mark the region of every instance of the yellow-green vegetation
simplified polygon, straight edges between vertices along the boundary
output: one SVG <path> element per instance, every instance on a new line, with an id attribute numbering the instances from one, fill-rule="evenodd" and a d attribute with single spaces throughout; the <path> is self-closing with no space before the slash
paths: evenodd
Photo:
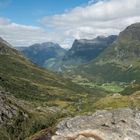
<path id="1" fill-rule="evenodd" d="M 101 83 L 112 82 L 122 82 L 131 83 L 132 81 L 136 81 L 136 83 L 140 83 L 140 63 L 139 59 L 140 51 L 140 27 L 139 29 L 140 23 L 136 23 L 128 27 L 123 31 L 122 31 L 118 37 L 118 38 L 111 46 L 107 48 L 97 57 L 90 62 L 84 65 L 82 65 L 75 69 L 71 73 L 76 76 L 76 75 L 80 75 L 84 78 L 90 79 L 91 80 L 95 82 Z"/>
<path id="2" fill-rule="evenodd" d="M 92 69 L 87 69 L 87 74 L 85 78 L 83 75 L 78 75 L 72 82 L 68 79 L 63 78 L 59 75 L 38 67 L 23 57 L 20 53 L 13 49 L 8 46 L 4 43 L 0 43 L 0 90 L 4 90 L 10 93 L 6 97 L 6 105 L 10 106 L 15 106 L 17 109 L 16 115 L 7 122 L 7 120 L 4 124 L 0 129 L 0 138 L 3 140 L 22 140 L 30 138 L 31 140 L 35 133 L 38 135 L 40 134 L 37 132 L 50 127 L 55 129 L 55 124 L 64 117 L 68 116 L 72 116 L 89 112 L 93 112 L 98 109 L 110 109 L 124 107 L 135 107 L 139 108 L 140 104 L 140 99 L 138 90 L 140 90 L 140 85 L 137 86 L 133 84 L 125 88 L 125 84 L 120 85 L 118 81 L 114 83 L 108 82 L 113 80 L 112 77 L 117 72 L 120 74 L 115 77 L 121 79 L 125 77 L 124 73 L 120 72 L 120 68 L 112 63 L 112 65 L 108 64 L 104 67 L 95 65 L 92 67 L 96 71 L 92 71 Z M 102 72 L 96 80 L 102 82 L 98 84 L 94 82 L 90 78 L 90 73 L 97 74 L 98 71 Z M 134 75 L 129 75 L 130 70 L 128 73 L 129 76 L 128 81 L 134 78 L 132 77 L 135 76 L 135 78 L 140 71 L 136 71 Z M 107 83 L 103 84 L 105 79 Z M 107 74 L 110 70 L 112 73 Z M 102 73 L 104 78 L 102 80 Z M 118 94 L 113 94 L 117 92 Z"/>
<path id="3" fill-rule="evenodd" d="M 104 90 L 116 93 L 117 92 L 122 92 L 124 89 L 124 85 L 121 85 L 113 83 L 105 83 L 107 84 L 102 84 L 101 86 Z"/>
<path id="4" fill-rule="evenodd" d="M 96 101 L 100 97 L 104 97 L 107 93 L 96 89 L 92 90 L 82 87 L 72 82 L 67 79 L 62 78 L 61 76 L 46 70 L 40 68 L 33 64 L 21 55 L 20 53 L 4 44 L 5 43 L 0 43 L 0 85 L 1 89 L 8 92 L 16 98 L 12 98 L 11 102 L 19 108 L 19 112 L 17 116 L 7 124 L 6 124 L 0 132 L 1 138 L 5 139 L 7 138 L 13 140 L 18 139 L 22 140 L 45 128 L 51 127 L 61 118 L 66 115 L 73 115 L 83 111 L 84 110 L 90 110 L 90 106 L 86 107 L 87 102 Z M 25 117 L 27 114 L 27 118 Z"/>
<path id="5" fill-rule="evenodd" d="M 75 101 L 80 97 L 76 94 L 80 93 L 81 94 L 89 92 L 89 91 L 73 83 L 66 79 L 65 79 L 58 75 L 46 70 L 40 68 L 36 66 L 30 62 L 17 52 L 17 51 L 10 48 L 5 44 L 1 43 L 0 46 L 0 53 L 1 51 L 0 58 L 0 84 L 3 88 L 6 91 L 10 91 L 15 97 L 26 100 L 34 102 L 34 101 L 45 102 L 51 101 L 56 99 L 60 100 Z"/>
<path id="6" fill-rule="evenodd" d="M 99 100 L 95 103 L 93 104 L 93 108 L 95 108 L 95 110 L 105 109 L 109 110 L 108 109 L 120 108 L 127 107 L 134 109 L 135 108 L 139 108 L 140 110 L 140 92 L 136 92 L 131 95 L 127 96 L 123 96 L 119 94 L 115 94 L 111 96 L 108 96 Z"/>
<path id="7" fill-rule="evenodd" d="M 88 81 L 86 78 L 82 78 L 81 76 L 77 76 L 72 80 L 75 84 L 76 83 L 84 87 L 91 88 L 92 89 L 93 88 L 94 89 L 95 88 L 107 91 L 108 92 L 116 93 L 117 92 L 121 92 L 125 89 L 127 85 L 124 83 L 123 84 L 119 83 L 111 82 L 113 83 L 108 83 L 100 84 L 93 82 Z"/>
<path id="8" fill-rule="evenodd" d="M 1 115 L 2 121 L 1 120 L 0 135 L 0 139 L 5 140 L 24 140 L 26 139 L 35 133 L 41 130 L 46 128 L 53 127 L 55 124 L 59 119 L 60 118 L 62 118 L 68 114 L 62 110 L 63 111 L 58 110 L 58 109 L 40 106 L 35 105 L 30 102 L 25 101 L 18 99 L 17 99 L 9 94 L 8 96 L 4 91 L 4 95 L 1 94 L 0 96 L 0 100 L 4 101 L 3 102 L 2 107 L 4 106 L 3 110 L 1 110 L 1 113 L 4 115 Z M 6 109 L 8 108 L 10 110 L 6 110 L 11 112 L 12 112 L 12 115 L 9 114 L 9 115 L 4 111 L 4 107 Z"/>

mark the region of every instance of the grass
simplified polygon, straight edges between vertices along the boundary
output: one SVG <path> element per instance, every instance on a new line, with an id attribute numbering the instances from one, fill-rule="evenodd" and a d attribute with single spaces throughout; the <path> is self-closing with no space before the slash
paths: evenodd
<path id="1" fill-rule="evenodd" d="M 73 82 L 74 82 L 84 87 L 90 88 L 91 89 L 95 89 L 96 88 L 102 90 L 106 90 L 104 91 L 115 93 L 122 92 L 125 88 L 126 85 L 124 83 L 122 84 L 113 82 L 111 83 L 98 84 L 98 83 L 88 81 L 87 79 L 82 78 L 78 76 L 79 77 L 75 77 L 73 80 Z"/>
<path id="2" fill-rule="evenodd" d="M 125 39 L 123 38 L 115 43 L 110 47 L 109 47 L 95 59 L 92 61 L 84 65 L 82 65 L 76 68 L 69 72 L 66 72 L 66 75 L 69 75 L 71 78 L 73 74 L 73 77 L 81 76 L 83 80 L 84 79 L 88 79 L 89 81 L 93 81 L 97 83 L 110 83 L 115 81 L 116 82 L 121 82 L 130 83 L 135 80 L 137 82 L 135 83 L 140 83 L 140 63 L 139 59 L 140 49 L 140 41 L 138 40 L 132 39 L 132 37 Z"/>
<path id="3" fill-rule="evenodd" d="M 107 91 L 115 93 L 122 92 L 124 89 L 124 87 L 117 84 L 112 83 L 108 83 L 106 84 L 102 84 L 101 87 L 102 88 Z"/>
<path id="4" fill-rule="evenodd" d="M 95 98 L 106 96 L 106 92 L 100 92 L 97 90 L 92 90 L 83 87 L 74 83 L 67 79 L 62 78 L 61 76 L 46 70 L 40 68 L 33 64 L 16 51 L 10 48 L 4 44 L 0 44 L 0 86 L 3 90 L 8 92 L 16 98 L 12 101 L 11 99 L 12 104 L 15 104 L 19 109 L 19 113 L 9 122 L 7 126 L 4 126 L 6 132 L 4 136 L 10 135 L 7 137 L 13 140 L 17 139 L 22 140 L 45 128 L 52 127 L 58 120 L 66 115 L 70 115 L 77 114 L 85 110 L 90 110 L 90 106 L 85 108 L 85 104 L 90 100 L 94 101 L 98 99 Z M 27 114 L 28 117 L 25 120 L 24 114 Z M 54 107 L 58 108 L 59 112 L 54 109 Z M 51 111 L 53 109 L 55 110 Z M 3 131 L 0 132 L 3 133 Z"/>
<path id="5" fill-rule="evenodd" d="M 39 103 L 35 105 L 30 102 L 25 101 L 17 99 L 9 94 L 5 93 L 4 96 L 0 96 L 4 101 L 4 106 L 7 106 L 10 111 L 13 111 L 13 107 L 17 109 L 15 111 L 16 113 L 12 115 L 12 118 L 8 119 L 7 122 L 3 123 L 2 121 L 2 129 L 0 129 L 0 138 L 3 140 L 22 140 L 26 139 L 37 132 L 41 130 L 49 127 L 53 127 L 57 121 L 67 115 L 67 113 L 62 111 L 58 111 L 54 109 L 55 111 L 50 110 L 50 108 L 46 106 L 38 106 L 40 105 Z M 5 116 L 6 118 L 6 115 Z"/>
<path id="6" fill-rule="evenodd" d="M 95 103 L 93 104 L 93 108 L 95 108 L 95 110 L 100 110 L 105 109 L 109 110 L 112 109 L 121 108 L 128 107 L 133 109 L 135 108 L 140 109 L 140 93 L 138 92 L 134 93 L 132 95 L 126 96 L 118 95 L 108 96 L 99 100 Z"/>
<path id="7" fill-rule="evenodd" d="M 63 78 L 56 74 L 50 72 L 43 69 L 41 69 L 34 65 L 18 54 L 10 55 L 2 54 L 4 55 L 0 55 L 0 80 L 0 84 L 6 91 L 10 91 L 15 97 L 26 100 L 35 101 L 39 100 L 40 101 L 45 101 L 54 100 L 54 98 L 60 98 L 67 100 L 72 100 L 71 96 L 73 96 L 80 92 L 81 94 L 84 93 L 88 92 L 88 91 L 81 87 L 75 84 L 74 84 L 68 80 Z"/>
<path id="8" fill-rule="evenodd" d="M 74 82 L 74 83 L 67 79 L 61 77 L 61 76 L 46 70 L 40 68 L 30 62 L 21 55 L 16 51 L 10 48 L 4 44 L 0 44 L 0 89 L 10 92 L 10 94 L 6 102 L 6 104 L 17 106 L 18 110 L 17 116 L 15 116 L 7 123 L 3 127 L 3 129 L 0 129 L 0 138 L 4 140 L 9 140 L 7 139 L 16 140 L 14 139 L 20 140 L 27 139 L 36 133 L 42 130 L 50 127 L 54 128 L 55 124 L 64 117 L 69 116 L 74 116 L 79 114 L 83 114 L 89 112 L 93 112 L 99 109 L 110 109 L 124 107 L 140 107 L 139 93 L 135 92 L 140 89 L 140 86 L 133 88 L 131 86 L 124 89 L 124 86 L 117 83 L 108 82 L 104 84 L 98 84 L 87 78 L 91 73 L 96 74 L 88 69 L 90 73 L 87 77 L 80 76 L 78 75 Z M 96 72 L 98 71 L 103 72 L 103 77 L 108 80 L 108 75 L 110 79 L 109 81 L 113 80 L 111 76 L 120 69 L 113 65 L 106 65 L 106 71 L 104 71 L 104 67 L 94 67 Z M 113 92 L 120 92 L 120 96 L 113 96 Z M 98 80 L 103 82 L 100 73 L 98 73 Z M 112 71 L 112 74 L 106 74 L 108 71 Z M 134 78 L 131 74 L 129 79 Z M 29 117 L 25 118 L 25 113 Z M 127 94 L 129 96 L 121 96 Z M 137 71 L 134 76 L 137 76 Z M 122 74 L 120 72 L 120 77 Z M 10 96 L 13 95 L 14 97 Z"/>

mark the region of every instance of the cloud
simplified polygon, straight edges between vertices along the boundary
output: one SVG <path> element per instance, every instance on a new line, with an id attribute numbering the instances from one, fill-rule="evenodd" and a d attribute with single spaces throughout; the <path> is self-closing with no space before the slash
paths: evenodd
<path id="1" fill-rule="evenodd" d="M 13 22 L 9 19 L 0 17 L 0 37 L 1 37 L 10 43 L 14 46 L 27 46 L 31 45 L 35 43 L 39 43 L 51 41 L 54 42 L 59 43 L 62 47 L 67 48 L 69 47 L 69 43 L 73 41 L 68 39 L 70 38 L 65 38 L 65 37 L 60 35 L 59 32 L 54 31 L 48 32 L 47 32 L 46 28 L 44 28 L 37 26 L 33 26 L 18 24 Z"/>
<path id="2" fill-rule="evenodd" d="M 9 42 L 14 46 L 19 46 L 30 45 L 34 43 L 48 41 L 52 40 L 44 29 L 40 27 L 34 26 L 30 26 L 18 24 L 15 23 L 10 21 L 9 19 L 1 18 L 0 19 L 0 36 L 7 40 Z"/>
<path id="3" fill-rule="evenodd" d="M 81 7 L 77 7 L 73 9 L 62 14 L 51 16 L 47 16 L 42 19 L 41 22 L 48 27 L 52 28 L 54 30 L 60 35 L 65 38 L 69 38 L 69 40 L 76 38 L 80 39 L 81 38 L 85 38 L 90 39 L 95 37 L 99 35 L 104 35 L 117 34 L 127 26 L 131 24 L 136 22 L 140 22 L 140 1 L 138 0 L 127 0 L 92 0 L 86 5 L 88 6 Z"/>
<path id="4" fill-rule="evenodd" d="M 113 34 L 117 34 L 129 25 L 136 22 L 140 22 L 140 0 L 90 0 L 87 4 L 86 6 L 75 7 L 74 9 L 68 11 L 68 10 L 62 14 L 58 14 L 56 15 L 43 17 L 40 21 L 43 26 L 31 26 L 23 25 L 15 23 L 8 19 L 4 18 L 0 18 L 0 36 L 2 37 L 11 43 L 15 46 L 20 45 L 20 46 L 25 45 L 30 45 L 34 43 L 41 42 L 51 41 L 59 43 L 61 46 L 66 47 L 71 47 L 72 42 L 75 38 L 80 39 L 82 38 L 91 39 L 99 35 L 103 35 L 107 36 Z"/>

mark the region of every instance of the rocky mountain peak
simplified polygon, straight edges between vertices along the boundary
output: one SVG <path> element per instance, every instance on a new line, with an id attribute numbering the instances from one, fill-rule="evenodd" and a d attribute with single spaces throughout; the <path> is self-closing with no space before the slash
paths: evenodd
<path id="1" fill-rule="evenodd" d="M 57 49 L 61 48 L 61 46 L 59 44 L 51 42 L 45 42 L 40 44 L 38 43 L 34 44 L 30 46 L 29 47 L 29 48 L 42 50 L 50 48 L 50 49 L 54 49 L 52 48 Z"/>
<path id="2" fill-rule="evenodd" d="M 99 47 L 101 46 L 102 48 L 103 43 L 105 45 L 109 44 L 108 45 L 112 43 L 116 40 L 117 36 L 116 35 L 112 35 L 107 37 L 103 36 L 99 36 L 93 39 L 78 39 L 80 40 L 76 39 L 73 44 L 71 49 L 70 50 L 78 49 L 85 48 L 85 49 L 90 47 L 95 48 L 97 44 L 98 46 L 99 44 L 98 48 Z"/>
<path id="3" fill-rule="evenodd" d="M 111 35 L 113 36 L 105 37 L 100 37 L 100 36 L 94 39 L 90 39 L 92 40 L 85 39 L 75 40 L 73 44 L 71 49 L 66 53 L 63 59 L 65 64 L 66 66 L 66 64 L 71 65 L 75 65 L 77 66 L 90 61 L 96 58 L 102 51 L 108 47 L 115 41 L 117 37 L 116 35 Z"/>

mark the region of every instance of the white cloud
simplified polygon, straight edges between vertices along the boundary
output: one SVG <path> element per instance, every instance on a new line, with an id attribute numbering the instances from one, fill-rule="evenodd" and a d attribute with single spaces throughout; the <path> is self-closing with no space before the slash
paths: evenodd
<path id="1" fill-rule="evenodd" d="M 69 43 L 72 41 L 68 39 L 63 36 L 60 35 L 59 32 L 54 31 L 50 32 L 47 32 L 46 29 L 38 26 L 30 26 L 19 24 L 12 22 L 9 19 L 5 18 L 1 18 L 0 16 L 0 37 L 1 37 L 10 43 L 14 46 L 27 46 L 31 45 L 35 43 L 39 43 L 51 41 L 54 42 L 61 44 L 61 46 L 66 48 L 69 47 Z"/>
<path id="2" fill-rule="evenodd" d="M 42 19 L 42 23 L 52 28 L 58 33 L 65 38 L 69 38 L 69 40 L 76 38 L 80 39 L 81 38 L 93 38 L 96 36 L 100 35 L 104 35 L 117 34 L 127 26 L 131 24 L 136 22 L 140 22 L 140 0 L 97 0 L 93 0 L 89 1 L 88 5 L 84 7 L 77 7 L 70 11 L 66 12 L 62 14 L 51 16 L 49 17 L 47 16 Z"/>
<path id="3" fill-rule="evenodd" d="M 64 47 L 70 47 L 74 39 L 76 38 L 81 39 L 79 38 L 84 38 L 91 39 L 99 35 L 105 35 L 118 34 L 118 33 L 129 25 L 136 22 L 140 22 L 140 0 L 90 0 L 87 4 L 87 6 L 85 6 L 77 7 L 69 11 L 67 11 L 62 14 L 55 15 L 51 16 L 47 16 L 41 19 L 41 23 L 42 23 L 47 27 L 30 26 L 17 24 L 12 22 L 8 19 L 2 18 L 0 18 L 0 36 L 4 37 L 5 39 L 14 45 L 31 45 L 32 43 L 50 41 L 54 41 L 58 43 Z M 49 28 L 49 32 L 46 31 L 46 27 Z"/>
<path id="4" fill-rule="evenodd" d="M 30 45 L 34 43 L 47 41 L 51 41 L 51 39 L 48 35 L 46 31 L 42 28 L 35 26 L 30 26 L 18 24 L 15 23 L 10 21 L 9 19 L 0 18 L 0 36 L 7 40 L 10 43 L 15 46 Z"/>

